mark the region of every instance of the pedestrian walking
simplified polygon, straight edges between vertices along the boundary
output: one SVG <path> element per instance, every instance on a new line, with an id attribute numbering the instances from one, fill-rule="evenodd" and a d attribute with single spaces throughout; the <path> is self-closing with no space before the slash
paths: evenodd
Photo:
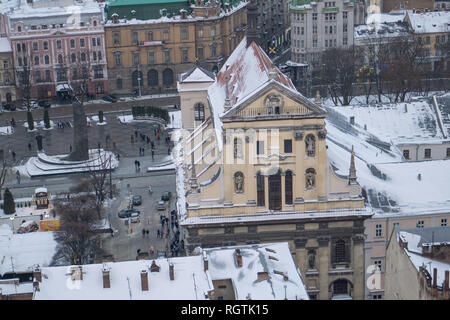
<path id="1" fill-rule="evenodd" d="M 19 185 L 20 183 L 20 173 L 17 169 L 16 173 L 16 177 Z"/>
<path id="2" fill-rule="evenodd" d="M 142 147 L 142 156 L 145 156 L 145 149 L 146 148 Z"/>
<path id="3" fill-rule="evenodd" d="M 151 145 L 151 148 L 154 149 L 154 142 L 152 141 L 150 141 Z"/>
<path id="4" fill-rule="evenodd" d="M 168 151 L 168 155 L 170 155 L 171 150 L 169 146 Z"/>
<path id="5" fill-rule="evenodd" d="M 131 137 L 131 143 L 134 143 L 134 138 L 132 134 Z"/>
<path id="6" fill-rule="evenodd" d="M 148 239 L 149 236 L 149 230 L 147 228 L 146 233 Z"/>
<path id="7" fill-rule="evenodd" d="M 160 134 L 158 132 L 157 137 L 159 143 L 160 138 Z"/>
<path id="8" fill-rule="evenodd" d="M 16 154 L 13 150 L 11 154 L 12 154 L 13 161 L 15 161 L 16 158 Z"/>
<path id="9" fill-rule="evenodd" d="M 28 149 L 31 150 L 32 148 L 32 147 L 31 143 L 28 143 Z"/>
<path id="10" fill-rule="evenodd" d="M 154 161 L 154 150 L 152 148 L 152 161 Z"/>
<path id="11" fill-rule="evenodd" d="M 157 233 L 157 238 L 160 238 L 160 231 L 158 228 Z"/>
<path id="12" fill-rule="evenodd" d="M 72 146 L 71 144 L 69 148 L 70 152 L 71 154 L 72 152 Z"/>
<path id="13" fill-rule="evenodd" d="M 144 239 L 146 232 L 146 230 L 144 229 L 142 231 L 143 237 Z"/>
<path id="14" fill-rule="evenodd" d="M 137 139 L 138 133 L 138 132 L 135 128 L 134 134 Z"/>
<path id="15" fill-rule="evenodd" d="M 120 159 L 120 154 L 118 154 L 116 155 L 118 162 Z"/>
<path id="16" fill-rule="evenodd" d="M 152 256 L 154 253 L 154 247 L 152 246 L 150 246 L 150 252 Z"/>

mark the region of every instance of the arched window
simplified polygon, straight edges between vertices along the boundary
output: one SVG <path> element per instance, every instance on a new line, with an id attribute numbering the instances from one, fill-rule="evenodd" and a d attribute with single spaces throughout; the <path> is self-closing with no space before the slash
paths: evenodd
<path id="1" fill-rule="evenodd" d="M 133 87 L 137 87 L 141 85 L 142 85 L 142 72 L 140 71 L 135 70 L 132 74 L 132 85 Z"/>
<path id="2" fill-rule="evenodd" d="M 72 53 L 71 56 L 71 62 L 74 63 L 76 62 L 76 57 L 75 53 Z"/>
<path id="3" fill-rule="evenodd" d="M 44 58 L 45 62 L 45 64 L 49 64 L 49 57 L 47 54 Z"/>
<path id="4" fill-rule="evenodd" d="M 311 189 L 315 187 L 315 177 L 316 173 L 314 169 L 312 168 L 308 168 L 306 171 L 305 175 L 306 183 L 306 189 Z"/>
<path id="5" fill-rule="evenodd" d="M 94 27 L 97 26 L 97 21 L 95 20 L 94 19 L 93 24 Z"/>
<path id="6" fill-rule="evenodd" d="M 148 82 L 148 86 L 154 87 L 158 86 L 159 81 L 158 80 L 158 71 L 154 69 L 152 69 L 148 71 L 148 76 L 147 74 Z"/>
<path id="7" fill-rule="evenodd" d="M 21 66 L 22 66 L 22 58 L 20 57 L 18 57 L 18 65 Z"/>
<path id="8" fill-rule="evenodd" d="M 257 192 L 257 206 L 265 206 L 265 180 L 263 175 L 259 172 L 256 174 Z"/>
<path id="9" fill-rule="evenodd" d="M 58 63 L 61 64 L 63 63 L 63 60 L 62 55 L 58 55 Z"/>
<path id="10" fill-rule="evenodd" d="M 102 60 L 102 56 L 101 51 L 98 51 L 97 58 L 98 56 L 98 61 Z"/>
<path id="11" fill-rule="evenodd" d="M 165 69 L 163 72 L 163 84 L 167 86 L 171 86 L 173 83 L 174 79 L 173 75 L 173 71 L 170 69 Z"/>
<path id="12" fill-rule="evenodd" d="M 194 112 L 195 120 L 198 121 L 204 121 L 205 119 L 205 109 L 203 104 L 201 103 L 197 103 L 194 107 Z"/>
<path id="13" fill-rule="evenodd" d="M 39 58 L 40 57 L 36 56 L 34 58 L 34 65 L 39 65 Z"/>
<path id="14" fill-rule="evenodd" d="M 81 61 L 84 62 L 86 61 L 86 55 L 83 51 L 83 53 L 81 53 Z"/>
<path id="15" fill-rule="evenodd" d="M 116 85 L 117 89 L 122 89 L 122 79 L 120 78 L 119 77 L 116 81 Z"/>
<path id="16" fill-rule="evenodd" d="M 93 60 L 96 61 L 97 59 L 97 54 L 94 50 L 93 55 Z"/>
<path id="17" fill-rule="evenodd" d="M 75 48 L 75 41 L 76 40 L 72 39 L 70 41 L 70 46 L 71 48 Z"/>
<path id="18" fill-rule="evenodd" d="M 311 134 L 305 138 L 305 140 L 306 156 L 309 157 L 315 157 L 315 137 Z"/>
<path id="19" fill-rule="evenodd" d="M 293 186 L 292 171 L 288 170 L 285 174 L 285 204 L 292 205 L 293 203 Z"/>

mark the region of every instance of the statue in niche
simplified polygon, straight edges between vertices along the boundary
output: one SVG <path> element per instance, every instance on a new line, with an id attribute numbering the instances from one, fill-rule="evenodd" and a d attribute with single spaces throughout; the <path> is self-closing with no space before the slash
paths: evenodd
<path id="1" fill-rule="evenodd" d="M 242 172 L 236 172 L 234 176 L 235 188 L 235 192 L 238 193 L 242 193 L 243 191 L 244 177 Z"/>
<path id="2" fill-rule="evenodd" d="M 313 136 L 312 135 L 308 135 L 305 140 L 306 148 L 306 152 L 307 156 L 312 157 L 316 156 L 315 155 L 315 140 Z"/>
<path id="3" fill-rule="evenodd" d="M 315 269 L 315 250 L 309 250 L 308 255 L 308 263 L 309 269 Z"/>
<path id="4" fill-rule="evenodd" d="M 315 170 L 310 168 L 311 169 L 307 169 L 306 174 L 306 188 L 309 189 L 314 187 L 315 185 Z"/>

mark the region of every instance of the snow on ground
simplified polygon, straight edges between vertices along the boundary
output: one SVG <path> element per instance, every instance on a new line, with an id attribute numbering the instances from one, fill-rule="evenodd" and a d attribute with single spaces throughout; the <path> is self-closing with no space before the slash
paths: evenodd
<path id="1" fill-rule="evenodd" d="M 14 132 L 14 128 L 10 126 L 6 126 L 4 127 L 0 127 L 0 134 L 3 135 L 10 135 Z"/>
<path id="2" fill-rule="evenodd" d="M 21 234 L 13 234 L 9 225 L 5 224 L 0 225 L 0 276 L 8 272 L 28 272 L 32 271 L 34 265 L 47 266 L 49 265 L 56 250 L 57 243 L 54 239 L 54 232 L 36 232 Z"/>
<path id="3" fill-rule="evenodd" d="M 96 122 L 97 125 L 105 125 L 107 124 L 105 115 L 103 118 L 103 122 L 100 123 L 99 120 L 99 116 L 97 115 L 95 115 L 91 117 L 92 121 Z"/>
<path id="4" fill-rule="evenodd" d="M 34 123 L 35 129 L 31 131 L 33 131 L 33 132 L 40 128 L 46 130 L 50 130 L 56 127 L 55 123 L 51 120 L 50 121 L 50 128 L 45 128 L 45 124 L 43 120 L 38 122 L 36 120 Z M 28 122 L 24 122 L 23 126 L 28 129 Z"/>
<path id="5" fill-rule="evenodd" d="M 125 123 L 124 124 L 133 122 L 134 121 L 133 116 L 134 115 L 122 115 L 124 116 L 119 116 L 117 117 L 121 123 Z"/>

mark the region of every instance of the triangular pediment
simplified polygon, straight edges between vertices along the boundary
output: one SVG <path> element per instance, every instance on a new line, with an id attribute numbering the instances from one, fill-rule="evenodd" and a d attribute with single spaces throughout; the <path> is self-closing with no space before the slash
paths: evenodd
<path id="1" fill-rule="evenodd" d="M 305 118 L 326 117 L 326 111 L 319 106 L 307 99 L 299 93 L 283 85 L 276 81 L 269 81 L 240 101 L 237 105 L 233 106 L 230 110 L 225 112 L 221 121 L 236 121 L 243 120 L 247 121 L 256 120 L 265 120 L 287 118 Z"/>

